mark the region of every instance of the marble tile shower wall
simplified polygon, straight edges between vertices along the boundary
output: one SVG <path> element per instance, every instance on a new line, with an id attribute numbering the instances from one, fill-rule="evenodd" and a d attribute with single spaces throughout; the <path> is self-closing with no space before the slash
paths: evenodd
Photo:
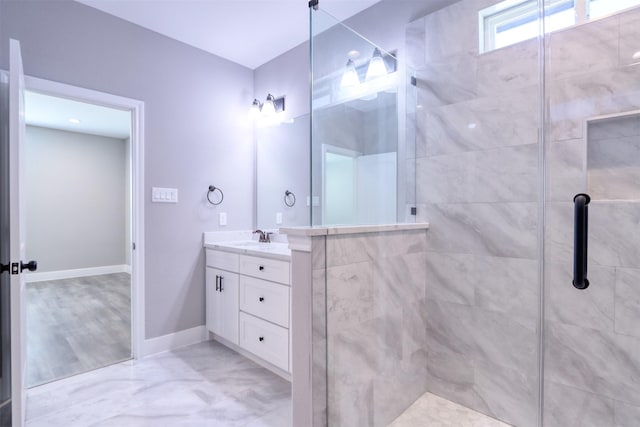
<path id="1" fill-rule="evenodd" d="M 407 54 L 417 72 L 419 107 L 413 117 L 417 125 L 416 151 L 418 219 L 431 222 L 427 243 L 426 322 L 427 337 L 427 387 L 431 392 L 518 426 L 537 425 L 539 280 L 537 276 L 538 130 L 541 125 L 538 42 L 534 39 L 478 56 L 477 11 L 496 1 L 464 0 L 411 23 L 407 28 Z M 640 205 L 637 194 L 640 165 L 640 146 L 635 118 L 586 125 L 592 117 L 640 110 L 640 67 L 632 55 L 640 49 L 640 9 L 548 35 L 545 45 L 546 74 L 545 81 L 548 107 L 547 140 L 547 222 L 545 232 L 546 297 L 545 426 L 640 426 L 640 289 L 636 286 L 640 277 Z M 573 215 L 572 197 L 585 190 L 594 194 L 590 215 L 590 290 L 577 294 L 571 287 Z"/>
<path id="2" fill-rule="evenodd" d="M 314 352 L 318 343 L 323 343 L 322 331 L 315 328 L 324 326 L 323 309 L 326 301 L 327 352 L 321 355 L 327 355 L 328 418 L 330 426 L 387 426 L 426 391 L 426 355 L 425 304 L 426 230 L 348 235 L 330 235 L 326 237 L 326 265 L 324 261 L 324 247 L 314 241 L 314 254 L 322 252 L 321 256 L 314 256 L 314 304 L 319 303 L 319 309 L 314 311 Z M 323 292 L 326 271 L 326 300 Z M 318 370 L 323 371 L 318 357 Z M 322 402 L 318 401 L 318 408 L 322 408 Z M 313 384 L 322 383 L 320 379 Z"/>
<path id="3" fill-rule="evenodd" d="M 640 110 L 640 62 L 632 57 L 640 48 L 640 8 L 573 29 L 552 34 L 547 39 L 547 92 L 549 107 L 547 216 L 545 262 L 546 267 L 545 296 L 546 311 L 545 336 L 545 426 L 557 427 L 571 425 L 607 427 L 640 426 L 640 246 L 640 117 L 629 113 Z M 592 197 L 589 212 L 589 278 L 591 285 L 586 291 L 575 291 L 571 288 L 573 236 L 573 214 L 572 197 L 578 192 L 588 192 Z M 595 116 L 625 115 L 604 120 L 592 120 Z"/>
<path id="4" fill-rule="evenodd" d="M 431 223 L 427 238 L 426 267 L 426 387 L 433 393 L 514 425 L 525 427 L 537 425 L 539 284 L 538 275 L 538 131 L 540 124 L 539 54 L 537 41 L 533 40 L 484 54 L 478 55 L 478 11 L 496 0 L 463 0 L 413 22 L 407 26 L 407 54 L 411 67 L 417 70 L 418 104 L 415 115 L 417 131 L 416 146 L 416 194 L 419 220 Z"/>

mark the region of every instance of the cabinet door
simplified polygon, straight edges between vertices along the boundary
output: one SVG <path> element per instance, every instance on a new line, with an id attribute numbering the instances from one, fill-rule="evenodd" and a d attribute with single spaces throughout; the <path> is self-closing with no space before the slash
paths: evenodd
<path id="1" fill-rule="evenodd" d="M 206 321 L 207 329 L 219 336 L 235 344 L 238 344 L 238 322 L 239 300 L 239 278 L 238 274 L 225 271 L 209 267 L 207 267 L 206 276 Z"/>

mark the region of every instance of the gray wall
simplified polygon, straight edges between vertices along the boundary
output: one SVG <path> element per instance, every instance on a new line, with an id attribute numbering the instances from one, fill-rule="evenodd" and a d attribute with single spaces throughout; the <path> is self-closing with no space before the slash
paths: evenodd
<path id="1" fill-rule="evenodd" d="M 126 141 L 118 139 L 63 131 L 31 126 L 27 126 L 25 150 L 25 159 L 26 235 L 27 258 L 38 260 L 38 271 L 43 272 L 116 265 L 127 264 L 125 245 L 127 240 L 126 205 L 127 170 Z"/>
<path id="2" fill-rule="evenodd" d="M 7 47 L 9 37 L 21 40 L 26 74 L 145 101 L 145 156 L 146 338 L 151 338 L 204 324 L 204 256 L 202 248 L 202 231 L 217 231 L 217 211 L 228 213 L 228 229 L 249 229 L 252 224 L 254 174 L 252 132 L 246 117 L 248 107 L 253 99 L 253 72 L 246 68 L 72 1 L 1 1 L 0 6 L 0 43 Z M 179 204 L 151 204 L 151 186 L 179 188 Z M 220 187 L 225 191 L 225 203 L 215 208 L 206 202 L 206 189 L 210 183 Z M 3 48 L 0 67 L 7 69 L 8 58 Z"/>

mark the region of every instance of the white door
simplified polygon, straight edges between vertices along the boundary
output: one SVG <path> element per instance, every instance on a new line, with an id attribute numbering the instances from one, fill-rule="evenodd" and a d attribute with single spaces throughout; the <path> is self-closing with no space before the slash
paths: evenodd
<path id="1" fill-rule="evenodd" d="M 10 284 L 11 338 L 11 385 L 12 407 L 12 426 L 20 427 L 24 424 L 26 404 L 24 381 L 25 375 L 25 319 L 24 300 L 25 280 L 22 272 L 25 268 L 35 270 L 35 262 L 29 263 L 29 267 L 22 262 L 25 258 L 25 239 L 24 224 L 19 220 L 24 213 L 24 201 L 21 195 L 21 177 L 23 160 L 23 150 L 25 130 L 24 101 L 24 75 L 19 41 L 10 40 L 9 99 L 9 193 L 10 207 L 9 212 L 10 228 L 9 232 L 10 244 L 11 275 Z"/>

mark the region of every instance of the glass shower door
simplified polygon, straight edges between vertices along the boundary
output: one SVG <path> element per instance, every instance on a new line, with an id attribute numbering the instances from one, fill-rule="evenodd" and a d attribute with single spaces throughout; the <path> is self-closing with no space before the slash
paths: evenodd
<path id="1" fill-rule="evenodd" d="M 544 384 L 543 419 L 545 427 L 587 426 L 608 427 L 631 427 L 640 425 L 640 8 L 634 8 L 547 35 L 545 88 L 547 105 L 546 150 L 546 189 L 544 257 Z M 594 6 L 622 2 L 591 0 Z"/>

